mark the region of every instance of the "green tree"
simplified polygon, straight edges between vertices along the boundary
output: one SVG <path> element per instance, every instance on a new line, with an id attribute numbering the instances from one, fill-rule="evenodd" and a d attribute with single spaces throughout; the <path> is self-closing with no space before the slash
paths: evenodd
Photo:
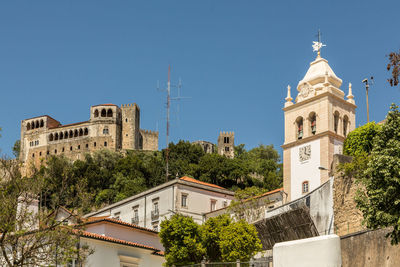
<path id="1" fill-rule="evenodd" d="M 222 257 L 220 247 L 221 233 L 223 229 L 233 222 L 228 214 L 224 214 L 216 217 L 210 218 L 201 226 L 201 236 L 202 244 L 206 251 L 206 256 L 209 261 L 214 262 L 218 262 L 222 261 Z"/>
<path id="2" fill-rule="evenodd" d="M 262 246 L 257 234 L 257 232 L 254 226 L 248 223 L 243 220 L 239 220 L 241 221 L 234 222 L 223 228 L 220 234 L 220 242 L 219 242 L 222 260 L 230 262 L 238 260 L 243 261 L 247 261 L 258 252 L 262 250 Z"/>
<path id="3" fill-rule="evenodd" d="M 200 262 L 205 254 L 205 250 L 201 244 L 200 235 L 200 226 L 194 222 L 192 218 L 180 214 L 176 214 L 169 219 L 161 222 L 161 229 L 159 235 L 162 243 L 165 249 L 166 256 L 165 254 L 166 265 L 168 266 L 180 264 L 192 264 Z"/>
<path id="4" fill-rule="evenodd" d="M 360 176 L 358 177 L 361 181 L 364 188 L 358 192 L 356 199 L 357 207 L 363 212 L 364 220 L 368 228 L 375 229 L 383 227 L 393 227 L 389 235 L 391 239 L 392 244 L 398 244 L 400 240 L 400 144 L 400 113 L 397 106 L 392 104 L 391 108 L 381 129 L 373 139 L 371 152 L 363 170 L 359 172 Z"/>
<path id="5" fill-rule="evenodd" d="M 343 152 L 345 155 L 354 156 L 369 154 L 372 148 L 373 144 L 373 138 L 377 135 L 381 128 L 380 125 L 374 123 L 373 121 L 362 126 L 357 128 L 348 134 L 348 135 L 344 142 L 343 148 Z"/>
<path id="6" fill-rule="evenodd" d="M 20 150 L 20 140 L 17 140 L 14 144 L 12 150 L 13 154 L 17 160 L 18 158 L 19 160 Z"/>
<path id="7" fill-rule="evenodd" d="M 392 86 L 396 86 L 399 84 L 400 66 L 400 50 L 398 53 L 394 52 L 390 53 L 389 56 L 389 62 L 387 66 L 387 70 L 389 71 L 392 70 L 391 76 L 388 80 L 389 84 Z"/>
<path id="8" fill-rule="evenodd" d="M 91 250 L 85 246 L 78 250 L 76 245 L 79 240 L 78 234 L 81 230 L 79 226 L 73 228 L 68 226 L 61 226 L 62 222 L 57 221 L 56 218 L 61 205 L 65 190 L 71 185 L 69 180 L 63 175 L 61 183 L 65 185 L 64 187 L 58 187 L 58 191 L 51 195 L 51 199 L 47 199 L 48 207 L 39 209 L 38 202 L 42 193 L 47 185 L 42 176 L 37 176 L 33 178 L 22 177 L 20 171 L 20 163 L 16 160 L 4 159 L 0 159 L 0 231 L 1 235 L 0 242 L 0 266 L 51 266 L 57 264 L 64 264 L 72 258 L 78 257 L 78 260 L 82 262 Z"/>

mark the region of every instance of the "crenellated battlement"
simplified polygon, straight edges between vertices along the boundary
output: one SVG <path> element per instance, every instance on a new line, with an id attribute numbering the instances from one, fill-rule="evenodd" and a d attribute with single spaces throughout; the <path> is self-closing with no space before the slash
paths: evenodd
<path id="1" fill-rule="evenodd" d="M 157 136 L 159 135 L 159 132 L 157 131 L 155 131 L 142 129 L 141 130 L 140 129 L 141 133 L 148 135 L 152 135 Z"/>
<path id="2" fill-rule="evenodd" d="M 229 136 L 227 135 L 231 136 L 234 136 L 234 132 L 230 132 L 220 131 L 220 135 L 222 135 Z"/>
<path id="3" fill-rule="evenodd" d="M 135 103 L 130 103 L 126 104 L 121 104 L 121 109 L 126 108 L 124 109 L 129 108 L 136 108 L 140 110 L 139 106 Z"/>

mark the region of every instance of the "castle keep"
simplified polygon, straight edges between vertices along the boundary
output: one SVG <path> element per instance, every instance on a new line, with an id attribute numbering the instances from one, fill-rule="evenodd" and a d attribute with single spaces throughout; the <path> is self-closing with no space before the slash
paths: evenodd
<path id="1" fill-rule="evenodd" d="M 90 119 L 87 121 L 64 125 L 50 116 L 46 115 L 23 120 L 21 123 L 21 143 L 20 158 L 24 163 L 33 162 L 35 166 L 39 166 L 41 159 L 45 159 L 48 155 L 63 155 L 73 160 L 82 159 L 84 153 L 87 153 L 102 149 L 108 149 L 116 151 L 127 150 L 158 150 L 158 132 L 140 129 L 140 108 L 135 104 L 126 104 L 119 106 L 112 104 L 103 104 L 90 107 Z"/>

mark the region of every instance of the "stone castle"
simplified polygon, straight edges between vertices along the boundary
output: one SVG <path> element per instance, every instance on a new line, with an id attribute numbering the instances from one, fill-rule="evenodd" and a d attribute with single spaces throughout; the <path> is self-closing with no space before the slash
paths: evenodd
<path id="1" fill-rule="evenodd" d="M 146 150 L 153 151 L 158 150 L 158 132 L 140 129 L 140 107 L 136 104 L 126 104 L 119 106 L 112 104 L 103 104 L 90 107 L 90 119 L 87 121 L 63 125 L 58 121 L 47 115 L 40 116 L 33 118 L 22 120 L 21 125 L 21 141 L 20 158 L 24 163 L 28 163 L 32 162 L 35 166 L 39 166 L 42 160 L 51 155 L 62 155 L 73 160 L 82 159 L 84 154 L 103 149 L 107 149 L 115 151 L 134 150 Z"/>
<path id="2" fill-rule="evenodd" d="M 220 132 L 217 143 L 217 150 L 218 154 L 225 156 L 229 158 L 234 158 L 234 132 Z M 215 146 L 213 143 L 206 141 L 201 140 L 197 141 L 191 143 L 196 144 L 197 144 L 201 146 L 203 149 L 205 153 L 214 153 L 215 151 Z"/>

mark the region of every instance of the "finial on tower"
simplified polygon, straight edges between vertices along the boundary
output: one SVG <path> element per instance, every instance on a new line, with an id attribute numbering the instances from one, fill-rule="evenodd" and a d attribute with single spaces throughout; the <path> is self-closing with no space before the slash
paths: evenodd
<path id="1" fill-rule="evenodd" d="M 351 102 L 349 103 L 355 104 L 354 97 L 352 94 L 352 85 L 353 84 L 349 83 L 349 89 L 347 97 L 347 99 L 348 97 L 347 102 Z"/>
<path id="2" fill-rule="evenodd" d="M 318 30 L 318 34 L 315 36 L 318 37 L 318 41 L 313 41 L 313 45 L 312 46 L 314 52 L 317 51 L 317 57 L 320 57 L 320 49 L 325 46 L 327 46 L 321 42 L 321 34 L 320 30 Z"/>
<path id="3" fill-rule="evenodd" d="M 287 87 L 287 97 L 284 99 L 286 100 L 285 107 L 289 106 L 293 104 L 292 101 L 293 100 L 291 96 L 291 90 L 290 92 L 291 88 L 289 84 Z"/>

